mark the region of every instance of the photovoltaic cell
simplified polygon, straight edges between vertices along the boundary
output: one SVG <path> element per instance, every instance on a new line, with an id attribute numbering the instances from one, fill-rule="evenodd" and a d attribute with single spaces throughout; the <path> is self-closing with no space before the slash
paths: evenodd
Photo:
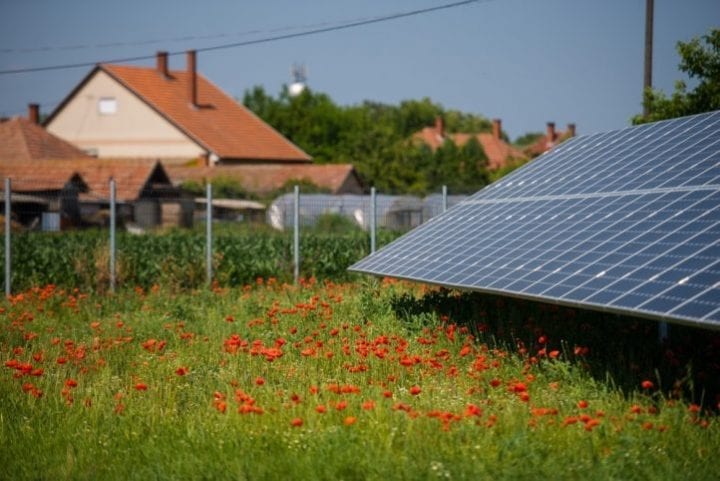
<path id="1" fill-rule="evenodd" d="M 447 286 L 616 312 L 675 322 L 720 328 L 720 111 L 571 139 L 350 267 L 352 271 L 395 277 Z"/>

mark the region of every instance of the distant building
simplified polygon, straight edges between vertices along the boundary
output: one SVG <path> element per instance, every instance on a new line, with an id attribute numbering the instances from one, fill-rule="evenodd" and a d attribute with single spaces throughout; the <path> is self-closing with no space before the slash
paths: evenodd
<path id="1" fill-rule="evenodd" d="M 100 64 L 87 75 L 45 121 L 48 131 L 70 142 L 87 153 L 100 158 L 142 158 L 161 161 L 170 171 L 176 185 L 189 179 L 210 181 L 218 175 L 240 179 L 249 192 L 263 192 L 277 188 L 290 179 L 303 179 L 334 192 L 359 193 L 362 189 L 358 176 L 351 164 L 314 165 L 310 156 L 242 105 L 221 90 L 196 71 L 196 56 L 194 51 L 188 51 L 186 70 L 169 70 L 168 53 L 160 52 L 156 55 L 156 68 Z"/>
<path id="2" fill-rule="evenodd" d="M 13 212 L 23 225 L 35 228 L 38 224 L 35 219 L 45 220 L 51 214 L 58 214 L 59 227 L 97 223 L 99 213 L 107 209 L 110 201 L 109 182 L 112 177 L 116 182 L 116 196 L 120 218 L 147 227 L 162 225 L 188 225 L 192 219 L 192 199 L 184 198 L 180 190 L 173 185 L 161 163 L 142 159 L 97 159 L 87 155 L 76 147 L 48 132 L 38 124 L 37 108 L 31 104 L 28 119 L 14 118 L 0 123 L 0 179 L 11 178 L 14 197 Z"/>
<path id="3" fill-rule="evenodd" d="M 49 134 L 42 126 L 38 125 L 38 109 L 36 105 L 31 105 L 29 109 L 29 119 L 17 117 L 0 122 L 0 161 L 25 161 L 47 159 L 74 158 L 88 157 L 82 150 L 56 136 Z"/>
<path id="4" fill-rule="evenodd" d="M 201 158 L 209 165 L 235 163 L 310 163 L 312 158 L 246 108 L 218 88 L 196 71 L 196 55 L 194 51 L 188 51 L 186 70 L 169 70 L 167 52 L 158 52 L 156 68 L 103 64 L 99 64 L 82 80 L 45 121 L 48 131 L 70 142 L 92 155 L 99 157 L 124 157 L 160 159 L 166 164 L 175 161 L 186 162 L 190 159 Z"/>
<path id="5" fill-rule="evenodd" d="M 492 123 L 492 132 L 472 134 L 466 133 L 446 133 L 442 117 L 437 117 L 434 126 L 424 128 L 413 135 L 413 140 L 425 143 L 435 152 L 445 141 L 450 141 L 461 148 L 473 138 L 476 139 L 488 158 L 488 169 L 497 170 L 514 161 L 522 161 L 527 160 L 527 155 L 503 140 L 500 119 L 494 119 Z"/>
<path id="6" fill-rule="evenodd" d="M 576 134 L 576 127 L 574 123 L 568 124 L 566 131 L 557 131 L 554 122 L 548 122 L 546 126 L 546 134 L 524 149 L 525 154 L 531 158 L 536 157 L 550 150 L 554 147 L 566 140 L 575 136 Z"/>
<path id="7" fill-rule="evenodd" d="M 325 164 L 321 165 L 307 164 L 284 165 L 278 164 L 254 164 L 248 165 L 219 166 L 212 168 L 185 167 L 173 165 L 168 167 L 168 171 L 174 182 L 180 184 L 187 181 L 207 182 L 214 178 L 223 178 L 235 180 L 246 192 L 258 195 L 264 195 L 272 193 L 295 181 L 308 181 L 327 193 L 334 194 L 362 194 L 366 190 L 357 172 L 351 164 Z"/>

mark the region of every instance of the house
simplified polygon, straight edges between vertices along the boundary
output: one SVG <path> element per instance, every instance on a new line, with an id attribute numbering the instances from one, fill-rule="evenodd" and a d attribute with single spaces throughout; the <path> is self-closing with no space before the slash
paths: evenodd
<path id="1" fill-rule="evenodd" d="M 110 202 L 109 179 L 115 179 L 119 215 L 121 219 L 147 227 L 158 225 L 189 225 L 192 217 L 192 200 L 184 197 L 179 189 L 173 186 L 164 168 L 159 162 L 142 159 L 95 159 L 69 143 L 48 132 L 37 123 L 39 115 L 37 106 L 30 105 L 28 119 L 14 118 L 0 123 L 0 177 L 13 179 L 12 192 L 35 196 L 46 200 L 48 212 L 59 212 L 63 226 L 102 221 L 97 217 L 105 215 Z"/>
<path id="2" fill-rule="evenodd" d="M 532 159 L 550 150 L 555 146 L 576 135 L 576 126 L 572 123 L 568 124 L 566 131 L 557 131 L 554 122 L 548 122 L 546 125 L 546 135 L 539 138 L 531 145 L 524 149 L 525 154 Z"/>
<path id="3" fill-rule="evenodd" d="M 234 179 L 246 192 L 261 196 L 273 193 L 287 186 L 295 181 L 308 181 L 323 190 L 333 194 L 362 194 L 366 190 L 357 172 L 351 164 L 295 164 L 291 165 L 271 164 L 253 164 L 247 165 L 218 166 L 213 168 L 207 167 L 203 168 L 168 165 L 168 171 L 175 184 L 181 184 L 187 181 L 206 182 L 216 178 Z"/>
<path id="4" fill-rule="evenodd" d="M 11 179 L 11 210 L 14 220 L 27 229 L 57 230 L 68 226 L 81 224 L 81 217 L 79 196 L 89 191 L 89 186 L 73 166 L 67 165 L 48 164 L 44 161 L 36 162 L 5 162 L 0 162 L 0 177 L 3 181 L 3 191 L 5 179 Z M 2 200 L 4 212 L 4 194 Z"/>
<path id="5" fill-rule="evenodd" d="M 133 223 L 143 228 L 148 228 L 163 225 L 190 226 L 192 222 L 193 199 L 183 196 L 180 190 L 173 186 L 160 162 L 150 163 L 143 160 L 121 159 L 106 159 L 101 162 L 93 158 L 82 157 L 77 159 L 46 159 L 31 161 L 0 161 L 0 178 L 11 178 L 13 193 L 29 194 L 46 200 L 49 212 L 59 212 L 62 227 L 97 224 L 102 225 L 108 222 L 110 199 L 110 180 L 114 178 L 116 187 L 115 195 L 117 216 L 121 223 Z M 36 213 L 34 217 L 40 217 L 41 213 Z M 26 218 L 29 214 L 20 216 Z"/>
<path id="6" fill-rule="evenodd" d="M 186 70 L 169 70 L 167 51 L 156 54 L 156 68 L 105 64 L 96 65 L 44 122 L 48 131 L 98 158 L 140 158 L 159 159 L 166 165 L 174 162 L 185 163 L 190 159 L 202 159 L 208 165 L 259 163 L 304 164 L 311 162 L 311 157 L 196 71 L 196 52 L 188 51 Z"/>
<path id="7" fill-rule="evenodd" d="M 493 119 L 492 124 L 492 132 L 485 132 L 473 134 L 467 133 L 446 133 L 442 117 L 437 117 L 434 126 L 426 127 L 413 135 L 413 140 L 421 142 L 427 145 L 434 151 L 438 149 L 446 141 L 454 142 L 458 147 L 462 147 L 470 141 L 470 139 L 475 138 L 485 153 L 488 159 L 488 169 L 493 170 L 499 169 L 514 161 L 522 161 L 527 160 L 527 155 L 503 140 L 500 119 Z"/>
<path id="8" fill-rule="evenodd" d="M 125 223 L 132 223 L 142 228 L 151 228 L 159 226 L 192 226 L 194 202 L 192 198 L 184 196 L 179 188 L 174 186 L 161 163 L 157 162 L 150 163 L 143 159 L 78 159 L 57 161 L 53 163 L 72 165 L 88 184 L 90 192 L 80 196 L 83 218 L 93 219 L 97 222 L 104 223 L 109 209 L 111 195 L 110 188 L 110 179 L 115 181 L 115 195 L 118 219 Z"/>
<path id="9" fill-rule="evenodd" d="M 44 159 L 77 158 L 88 157 L 83 151 L 71 144 L 47 132 L 39 123 L 39 107 L 35 104 L 30 104 L 28 119 L 21 117 L 15 117 L 11 119 L 0 121 L 0 161 L 26 161 Z"/>

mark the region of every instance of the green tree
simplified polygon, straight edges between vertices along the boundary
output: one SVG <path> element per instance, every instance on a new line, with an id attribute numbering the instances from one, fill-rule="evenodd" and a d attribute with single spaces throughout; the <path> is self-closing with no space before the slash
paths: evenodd
<path id="1" fill-rule="evenodd" d="M 282 90 L 277 98 L 267 94 L 262 87 L 255 87 L 244 94 L 243 104 L 312 156 L 315 163 L 353 163 L 366 185 L 375 187 L 384 192 L 426 194 L 446 185 L 455 192 L 476 190 L 487 182 L 487 157 L 476 141 L 459 148 L 450 141 L 435 152 L 428 147 L 412 141 L 412 135 L 425 127 L 432 126 L 438 116 L 443 116 L 447 132 L 477 133 L 490 130 L 492 124 L 483 117 L 454 110 L 447 110 L 428 99 L 403 101 L 398 106 L 368 101 L 353 106 L 337 106 L 328 95 L 307 89 L 297 96 L 290 96 L 286 87 Z"/>
<path id="2" fill-rule="evenodd" d="M 677 48 L 681 58 L 679 69 L 687 74 L 690 79 L 695 79 L 699 82 L 693 90 L 688 91 L 687 84 L 681 80 L 675 83 L 675 92 L 668 98 L 663 92 L 648 88 L 644 93 L 643 105 L 649 113 L 647 116 L 640 114 L 632 119 L 633 124 L 639 124 L 711 111 L 720 109 L 720 29 L 711 29 L 709 34 L 693 39 L 689 42 L 678 42 Z"/>

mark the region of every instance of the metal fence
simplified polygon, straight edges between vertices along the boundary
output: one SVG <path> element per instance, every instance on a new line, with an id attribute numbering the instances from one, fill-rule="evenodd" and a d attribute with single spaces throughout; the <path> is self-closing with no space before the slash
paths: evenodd
<path id="1" fill-rule="evenodd" d="M 107 246 L 107 253 L 96 256 L 98 262 L 107 263 L 107 284 L 110 291 L 115 291 L 118 286 L 117 269 L 118 233 L 148 235 L 175 230 L 191 229 L 196 232 L 204 231 L 204 282 L 210 286 L 215 278 L 214 267 L 216 260 L 214 228 L 222 229 L 228 226 L 242 226 L 249 231 L 264 229 L 292 233 L 292 276 L 296 284 L 301 274 L 301 231 L 321 232 L 325 234 L 340 234 L 351 230 L 367 237 L 370 253 L 378 247 L 378 233 L 382 231 L 404 232 L 421 224 L 462 200 L 464 196 L 448 196 L 447 190 L 425 197 L 388 195 L 379 193 L 373 188 L 369 195 L 337 195 L 302 193 L 299 187 L 266 203 L 240 199 L 213 198 L 213 185 L 208 183 L 204 196 L 194 196 L 179 189 L 154 190 L 146 185 L 138 186 L 129 181 L 111 179 L 98 188 L 97 183 L 92 190 L 70 182 L 51 188 L 41 182 L 16 182 L 6 177 L 2 194 L 5 244 L 3 260 L 5 268 L 4 285 L 6 295 L 12 294 L 13 266 L 13 241 L 21 241 L 26 233 L 47 232 L 49 236 L 62 236 L 93 228 L 104 241 L 97 245 Z M 48 253 L 61 263 L 65 252 Z"/>

